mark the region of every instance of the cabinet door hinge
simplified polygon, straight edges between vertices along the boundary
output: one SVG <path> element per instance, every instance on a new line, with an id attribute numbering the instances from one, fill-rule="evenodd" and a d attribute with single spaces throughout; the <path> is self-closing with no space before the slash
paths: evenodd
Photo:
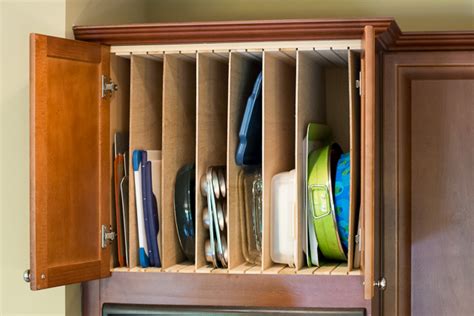
<path id="1" fill-rule="evenodd" d="M 118 90 L 118 85 L 111 80 L 111 79 L 106 76 L 102 75 L 101 78 L 102 89 L 101 87 L 102 95 L 101 93 L 102 98 L 104 98 L 112 96 L 113 92 L 117 90 Z"/>
<path id="2" fill-rule="evenodd" d="M 363 95 L 362 94 L 362 85 L 361 76 L 361 72 L 359 72 L 359 76 L 357 80 L 356 78 L 355 85 L 359 92 L 359 96 Z"/>
<path id="3" fill-rule="evenodd" d="M 355 236 L 355 243 L 358 248 L 357 248 L 359 252 L 362 251 L 361 238 L 361 231 L 360 228 Z"/>
<path id="4" fill-rule="evenodd" d="M 112 242 L 115 238 L 116 237 L 116 233 L 112 231 L 111 227 L 110 226 L 108 230 L 106 225 L 102 225 L 101 234 L 101 246 L 104 250 L 106 248 L 108 244 Z"/>

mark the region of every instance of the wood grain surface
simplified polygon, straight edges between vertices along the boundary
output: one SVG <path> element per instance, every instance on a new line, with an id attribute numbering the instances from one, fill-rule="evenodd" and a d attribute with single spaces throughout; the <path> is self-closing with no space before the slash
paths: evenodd
<path id="1" fill-rule="evenodd" d="M 133 174 L 133 167 L 130 157 L 133 157 L 133 150 L 162 150 L 162 102 L 163 70 L 163 63 L 159 60 L 132 55 L 130 66 L 130 106 L 129 137 L 129 152 L 128 156 L 129 170 L 129 245 L 130 268 L 138 265 L 139 261 L 138 254 L 138 235 L 136 205 L 134 189 L 135 181 Z M 162 213 L 160 210 L 160 214 L 159 223 L 162 223 Z"/>
<path id="2" fill-rule="evenodd" d="M 197 91 L 196 154 L 196 266 L 196 270 L 208 265 L 205 256 L 205 242 L 209 237 L 209 230 L 204 227 L 202 219 L 202 212 L 207 203 L 207 198 L 201 194 L 200 185 L 201 177 L 205 175 L 209 167 L 214 166 L 225 166 L 227 154 L 227 113 L 228 91 L 228 54 L 224 57 L 211 53 L 198 53 L 197 58 Z"/>
<path id="3" fill-rule="evenodd" d="M 281 52 L 264 52 L 263 57 L 263 73 L 262 102 L 263 106 L 262 113 L 263 125 L 262 135 L 263 139 L 262 160 L 263 200 L 262 206 L 263 208 L 262 264 L 263 270 L 270 268 L 273 264 L 270 253 L 271 241 L 271 197 L 272 177 L 279 173 L 289 171 L 295 168 L 295 107 L 296 67 L 296 60 Z"/>
<path id="4" fill-rule="evenodd" d="M 100 237 L 101 225 L 110 226 L 110 133 L 109 123 L 110 119 L 109 100 L 101 98 L 101 82 L 100 75 L 109 75 L 109 48 L 96 44 L 79 42 L 32 34 L 31 38 L 31 61 L 30 144 L 31 156 L 30 169 L 31 175 L 30 186 L 31 198 L 30 202 L 31 256 L 31 288 L 35 290 L 99 278 L 110 275 L 110 247 L 102 250 Z"/>
<path id="5" fill-rule="evenodd" d="M 79 40 L 99 42 L 110 45 L 192 43 L 274 41 L 297 40 L 348 39 L 360 39 L 363 35 L 365 25 L 372 25 L 377 34 L 385 32 L 389 29 L 395 29 L 391 33 L 398 35 L 399 31 L 394 20 L 390 18 L 363 18 L 361 19 L 334 19 L 278 20 L 232 21 L 206 22 L 161 23 L 97 26 L 77 26 L 73 27 L 75 38 Z M 386 37 L 385 42 L 390 43 L 395 36 Z"/>
<path id="6" fill-rule="evenodd" d="M 195 163 L 196 155 L 196 64 L 195 59 L 177 54 L 165 54 L 164 59 L 163 90 L 163 131 L 162 142 L 163 146 L 162 159 L 162 199 L 161 203 L 162 215 L 163 246 L 162 257 L 163 268 L 169 268 L 186 260 L 180 246 L 176 229 L 174 203 L 175 181 L 178 170 L 186 164 Z"/>
<path id="7" fill-rule="evenodd" d="M 112 147 L 114 140 L 114 136 L 116 132 L 127 133 L 129 132 L 130 113 L 130 59 L 126 58 L 121 58 L 111 53 L 110 60 L 110 77 L 112 81 L 118 85 L 118 90 L 114 92 L 114 93 L 110 100 L 110 143 Z M 111 268 L 118 265 L 118 253 L 117 244 L 116 242 L 112 244 Z M 112 204 L 110 205 L 112 225 L 113 231 L 117 232 L 116 227 L 116 221 L 115 212 L 113 212 L 114 206 L 113 190 L 110 191 Z M 114 159 L 114 153 L 111 147 L 110 154 L 110 158 L 111 164 Z M 111 180 L 114 174 L 110 174 L 110 178 Z"/>
<path id="8" fill-rule="evenodd" d="M 367 315 L 371 315 L 370 301 L 363 298 L 362 276 L 301 275 L 292 274 L 288 275 L 258 275 L 246 274 L 242 275 L 185 273 L 138 273 L 114 272 L 112 277 L 100 281 L 100 304 L 107 303 L 124 303 L 162 305 L 218 306 L 261 307 L 284 307 L 333 308 L 366 308 Z M 127 287 L 126 293 L 122 290 Z"/>
<path id="9" fill-rule="evenodd" d="M 158 23 L 123 25 L 87 26 L 76 26 L 72 28 L 76 39 L 114 45 L 165 44 L 179 43 L 222 42 L 244 42 L 267 41 L 303 40 L 318 40 L 342 38 L 347 39 L 361 38 L 367 25 L 374 27 L 375 34 L 378 44 L 386 51 L 422 51 L 457 50 L 474 50 L 474 30 L 443 32 L 402 32 L 393 18 L 361 18 L 359 19 L 332 19 L 274 20 L 234 21 L 176 23 Z"/>
<path id="10" fill-rule="evenodd" d="M 239 141 L 239 132 L 247 101 L 252 92 L 254 82 L 262 68 L 261 61 L 251 55 L 244 53 L 232 52 L 229 56 L 229 69 L 227 123 L 227 205 L 229 221 L 228 234 L 229 256 L 229 269 L 231 270 L 240 266 L 245 262 L 242 250 L 241 218 L 239 215 L 239 196 L 238 175 L 241 167 L 237 165 L 235 159 L 237 148 Z"/>
<path id="11" fill-rule="evenodd" d="M 375 158 L 376 146 L 375 142 L 376 104 L 376 83 L 375 81 L 376 77 L 375 32 L 373 26 L 366 26 L 364 32 L 364 37 L 363 41 L 365 62 L 363 89 L 363 98 L 365 99 L 363 120 L 362 127 L 364 130 L 364 146 L 362 149 L 365 155 L 364 164 L 364 181 L 362 184 L 364 187 L 364 194 L 362 198 L 364 201 L 364 252 L 364 269 L 365 299 L 371 299 L 374 295 L 374 263 L 375 265 L 374 250 L 375 212 Z"/>
<path id="12" fill-rule="evenodd" d="M 468 296 L 474 282 L 470 271 L 473 264 L 471 255 L 473 242 L 472 235 L 468 233 L 473 222 L 472 207 L 472 194 L 466 191 L 472 178 L 473 170 L 471 163 L 473 159 L 472 140 L 474 55 L 471 51 L 450 52 L 390 54 L 384 57 L 383 164 L 383 228 L 385 237 L 383 244 L 383 271 L 389 283 L 384 295 L 384 314 L 391 315 L 419 314 L 456 315 L 472 314 L 474 306 Z"/>

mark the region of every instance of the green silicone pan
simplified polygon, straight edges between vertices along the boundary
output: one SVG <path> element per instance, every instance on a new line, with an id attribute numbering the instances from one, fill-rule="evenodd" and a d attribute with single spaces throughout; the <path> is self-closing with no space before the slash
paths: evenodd
<path id="1" fill-rule="evenodd" d="M 309 165 L 308 188 L 309 202 L 312 209 L 312 220 L 316 233 L 319 248 L 324 256 L 328 259 L 338 260 L 343 261 L 347 260 L 339 237 L 336 219 L 333 196 L 333 180 L 335 176 L 336 165 L 338 160 L 342 153 L 341 148 L 334 143 L 314 151 L 309 155 Z"/>

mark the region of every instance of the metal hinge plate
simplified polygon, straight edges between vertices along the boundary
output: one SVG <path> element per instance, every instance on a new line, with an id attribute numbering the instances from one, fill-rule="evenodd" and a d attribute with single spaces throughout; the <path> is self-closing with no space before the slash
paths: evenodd
<path id="1" fill-rule="evenodd" d="M 116 233 L 111 230 L 111 228 L 110 226 L 108 230 L 106 225 L 102 225 L 101 232 L 101 246 L 104 250 L 106 248 L 109 243 L 110 243 L 115 239 Z"/>
<path id="2" fill-rule="evenodd" d="M 102 94 L 101 93 L 102 98 L 104 98 L 112 96 L 113 92 L 117 90 L 118 90 L 118 85 L 111 80 L 111 79 L 106 76 L 102 75 L 101 77 L 101 81 L 102 89 L 101 88 Z"/>
<path id="3" fill-rule="evenodd" d="M 355 242 L 358 247 L 358 250 L 359 252 L 362 251 L 362 235 L 361 237 L 362 232 L 360 226 L 357 231 L 357 233 L 355 237 Z"/>
<path id="4" fill-rule="evenodd" d="M 359 96 L 363 95 L 362 94 L 362 87 L 361 76 L 361 72 L 359 72 L 359 77 L 360 78 L 356 79 L 355 84 L 356 87 L 359 91 Z"/>

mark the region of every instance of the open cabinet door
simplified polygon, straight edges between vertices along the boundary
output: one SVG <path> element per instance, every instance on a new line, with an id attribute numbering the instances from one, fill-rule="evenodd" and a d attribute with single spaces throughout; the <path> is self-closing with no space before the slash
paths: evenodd
<path id="1" fill-rule="evenodd" d="M 110 205 L 109 201 L 111 177 L 109 158 L 112 149 L 109 138 L 109 100 L 102 97 L 102 75 L 109 76 L 109 47 L 40 35 L 32 34 L 30 38 L 30 116 L 30 259 L 31 269 L 30 273 L 31 289 L 36 290 L 110 276 L 110 247 L 102 248 L 102 224 L 108 229 L 110 225 Z"/>
<path id="2" fill-rule="evenodd" d="M 363 261 L 364 283 L 364 295 L 365 299 L 371 299 L 374 295 L 374 268 L 375 260 L 374 256 L 375 240 L 375 162 L 376 157 L 375 153 L 376 145 L 375 139 L 376 127 L 375 125 L 376 109 L 375 105 L 376 101 L 376 72 L 375 35 L 373 26 L 366 26 L 364 30 L 362 70 L 363 75 L 362 96 L 362 149 L 361 153 L 362 157 L 362 181 L 361 200 L 363 236 Z"/>

